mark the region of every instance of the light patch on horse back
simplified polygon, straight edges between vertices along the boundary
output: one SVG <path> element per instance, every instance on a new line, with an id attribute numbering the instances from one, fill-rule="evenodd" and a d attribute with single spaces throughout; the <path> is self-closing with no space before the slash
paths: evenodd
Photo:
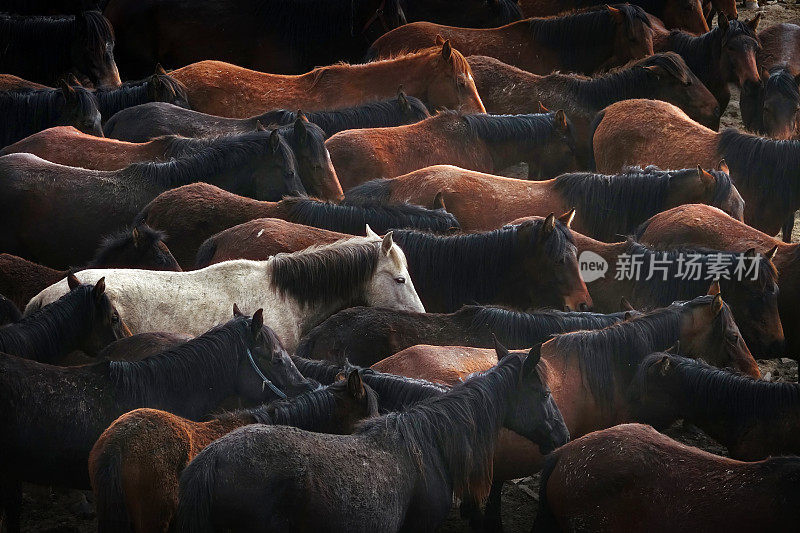
<path id="1" fill-rule="evenodd" d="M 265 230 L 263 229 L 264 228 L 260 229 L 256 236 L 258 238 L 262 236 Z"/>

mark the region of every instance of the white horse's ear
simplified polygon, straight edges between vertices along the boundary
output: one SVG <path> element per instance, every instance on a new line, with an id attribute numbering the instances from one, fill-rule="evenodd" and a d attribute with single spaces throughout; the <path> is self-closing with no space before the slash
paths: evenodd
<path id="1" fill-rule="evenodd" d="M 366 237 L 371 238 L 380 238 L 378 234 L 373 231 L 369 225 L 370 224 L 366 224 Z"/>
<path id="2" fill-rule="evenodd" d="M 393 238 L 392 231 L 388 231 L 383 238 L 381 248 L 383 254 L 388 256 L 393 245 Z"/>

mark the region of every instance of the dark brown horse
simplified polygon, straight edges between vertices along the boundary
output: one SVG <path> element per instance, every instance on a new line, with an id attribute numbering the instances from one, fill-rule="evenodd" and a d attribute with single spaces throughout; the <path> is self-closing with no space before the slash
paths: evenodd
<path id="1" fill-rule="evenodd" d="M 321 127 L 327 137 L 344 130 L 364 128 L 398 126 L 417 122 L 430 116 L 424 104 L 418 99 L 400 92 L 397 97 L 387 100 L 367 103 L 347 108 L 305 113 L 283 109 L 266 112 L 249 118 L 241 119 L 220 117 L 161 103 L 145 104 L 119 112 L 104 127 L 105 134 L 109 137 L 131 142 L 144 142 L 159 136 L 172 134 L 187 137 L 203 137 L 244 133 L 256 131 L 265 126 L 292 124 L 301 116 L 305 116 L 307 120 Z"/>
<path id="2" fill-rule="evenodd" d="M 520 19 L 522 15 L 518 3 L 514 0 L 461 0 L 457 1 L 449 0 L 401 0 L 401 5 L 408 21 L 428 21 L 462 27 L 481 27 L 490 28 L 504 25 Z"/>
<path id="3" fill-rule="evenodd" d="M 480 55 L 493 57 L 506 63 L 536 74 L 547 74 L 559 70 L 589 74 L 645 57 L 653 53 L 652 31 L 646 14 L 641 8 L 627 4 L 615 4 L 611 6 L 598 6 L 556 17 L 526 19 L 493 29 L 471 29 L 439 25 L 428 22 L 417 22 L 405 25 L 386 34 L 375 41 L 367 54 L 369 58 L 388 58 L 408 50 L 419 50 L 446 39 L 457 49 L 466 55 Z"/>
<path id="4" fill-rule="evenodd" d="M 6 91 L 9 90 L 42 89 L 48 88 L 47 85 L 37 83 L 9 74 L 0 74 L 0 90 Z"/>
<path id="5" fill-rule="evenodd" d="M 185 343 L 193 338 L 189 335 L 160 332 L 152 332 L 132 335 L 113 342 L 97 353 L 97 359 L 112 361 L 138 361 L 147 357 L 169 350 Z"/>
<path id="6" fill-rule="evenodd" d="M 434 200 L 447 207 L 465 231 L 484 231 L 498 228 L 521 217 L 536 215 L 545 216 L 549 213 L 567 213 L 562 219 L 579 232 L 604 241 L 618 241 L 621 235 L 627 235 L 649 217 L 672 206 L 688 203 L 708 203 L 721 208 L 738 219 L 743 217 L 744 202 L 725 172 L 697 168 L 676 171 L 630 168 L 621 174 L 568 173 L 551 180 L 536 182 L 500 177 L 448 166 L 433 166 L 391 179 L 374 180 L 347 191 L 347 201 L 370 200 L 390 203 L 407 202 L 430 206 Z"/>
<path id="7" fill-rule="evenodd" d="M 402 86 L 406 93 L 422 100 L 431 112 L 441 109 L 452 109 L 464 112 L 485 112 L 475 87 L 470 68 L 463 55 L 451 47 L 449 42 L 414 53 L 401 55 L 391 59 L 359 65 L 339 64 L 315 69 L 302 75 L 292 76 L 262 73 L 218 61 L 201 61 L 174 71 L 170 74 L 187 87 L 192 109 L 217 116 L 239 118 L 246 118 L 275 109 L 301 109 L 307 112 L 340 108 L 359 105 L 365 102 L 387 99 L 397 95 L 398 86 Z"/>
<path id="8" fill-rule="evenodd" d="M 662 428 L 679 419 L 697 426 L 729 450 L 730 457 L 742 460 L 759 460 L 772 455 L 799 454 L 800 447 L 800 384 L 769 382 L 720 370 L 690 359 L 665 353 L 657 353 L 649 356 L 640 366 L 629 392 L 636 413 L 635 419 Z"/>
<path id="9" fill-rule="evenodd" d="M 0 238 L 0 248 L 55 268 L 63 268 L 88 262 L 104 234 L 126 226 L 146 204 L 163 191 L 188 183 L 199 181 L 214 182 L 236 192 L 263 199 L 278 198 L 285 194 L 296 194 L 304 190 L 296 172 L 293 154 L 277 131 L 226 138 L 187 157 L 162 163 L 137 163 L 118 171 L 96 171 L 58 165 L 29 154 L 11 154 L 0 158 L 0 225 L 7 229 Z"/>
<path id="10" fill-rule="evenodd" d="M 800 26 L 795 23 L 779 23 L 770 26 L 759 32 L 758 36 L 762 46 L 757 58 L 760 67 L 770 70 L 775 67 L 785 67 L 793 74 L 800 74 Z"/>
<path id="11" fill-rule="evenodd" d="M 117 87 L 121 82 L 114 58 L 115 32 L 108 20 L 99 11 L 86 11 L 74 16 L 26 17 L 0 13 L 0 71 L 20 76 L 28 80 L 53 85 L 70 73 L 94 86 L 112 85 Z M 141 75 L 149 74 L 155 65 Z"/>
<path id="12" fill-rule="evenodd" d="M 593 137 L 593 147 L 597 169 L 602 172 L 615 172 L 627 165 L 656 165 L 662 168 L 682 168 L 699 165 L 705 168 L 716 168 L 723 158 L 730 171 L 730 176 L 745 201 L 745 223 L 772 235 L 777 234 L 787 220 L 800 206 L 800 179 L 795 171 L 800 160 L 800 141 L 781 141 L 750 135 L 731 129 L 716 133 L 693 121 L 680 110 L 668 103 L 646 100 L 628 100 L 611 105 L 599 115 Z"/>
<path id="13" fill-rule="evenodd" d="M 587 435 L 564 446 L 547 458 L 542 475 L 535 531 L 656 531 L 670 529 L 745 531 L 759 529 L 780 531 L 793 528 L 800 517 L 800 490 L 800 459 L 793 457 L 777 457 L 751 463 L 737 461 L 679 443 L 647 426 L 636 424 L 625 424 Z M 760 516 L 752 509 L 771 509 L 767 516 Z"/>
<path id="14" fill-rule="evenodd" d="M 117 33 L 117 53 L 121 67 L 127 77 L 140 77 L 151 70 L 159 62 L 171 69 L 206 59 L 217 59 L 246 67 L 271 72 L 289 74 L 300 73 L 320 65 L 327 65 L 342 61 L 360 61 L 371 41 L 387 31 L 406 22 L 398 0 L 308 0 L 301 2 L 277 2 L 265 0 L 198 0 L 194 2 L 146 0 L 110 0 L 104 11 Z"/>
<path id="15" fill-rule="evenodd" d="M 626 65 L 607 74 L 590 78 L 575 74 L 555 73 L 542 76 L 530 73 L 485 56 L 472 56 L 468 58 L 481 99 L 490 114 L 507 114 L 540 112 L 542 106 L 547 109 L 563 109 L 573 123 L 577 146 L 582 163 L 587 165 L 591 155 L 591 122 L 599 111 L 617 101 L 633 98 L 644 98 L 667 101 L 679 107 L 695 120 L 715 130 L 719 127 L 719 106 L 715 98 L 691 71 L 680 56 L 671 52 L 654 55 Z"/>
<path id="16" fill-rule="evenodd" d="M 372 179 L 389 178 L 432 165 L 450 164 L 473 170 L 496 174 L 510 166 L 526 162 L 531 177 L 549 177 L 577 167 L 575 156 L 575 141 L 571 124 L 562 110 L 554 113 L 501 116 L 444 112 L 415 124 L 390 128 L 366 129 L 345 131 L 331 137 L 326 143 L 343 189 L 347 190 Z"/>
<path id="17" fill-rule="evenodd" d="M 10 530 L 19 531 L 20 481 L 81 488 L 89 486 L 87 462 L 90 450 L 101 433 L 119 416 L 140 406 L 166 410 L 180 416 L 196 420 L 218 406 L 223 399 L 233 394 L 242 395 L 248 402 L 261 403 L 277 396 L 273 389 L 291 394 L 307 390 L 311 385 L 302 378 L 272 330 L 264 326 L 260 309 L 252 318 L 238 317 L 179 347 L 136 362 L 102 362 L 91 365 L 67 368 L 55 367 L 0 353 L 0 384 L 4 393 L 0 397 L 0 427 L 4 436 L 0 444 L 3 505 Z"/>
<path id="18" fill-rule="evenodd" d="M 752 132 L 779 139 L 795 139 L 800 138 L 800 73 L 794 74 L 788 67 L 774 67 L 768 71 L 763 70 L 760 82 L 756 83 L 747 83 L 742 89 L 740 96 L 740 105 L 742 120 L 745 128 Z"/>
<path id="19" fill-rule="evenodd" d="M 19 307 L 11 300 L 0 294 L 0 326 L 14 323 L 20 320 L 22 317 Z"/>
<path id="20" fill-rule="evenodd" d="M 98 439 L 89 456 L 89 472 L 98 512 L 98 531 L 105 532 L 131 530 L 143 533 L 168 530 L 178 503 L 178 482 L 180 474 L 193 458 L 213 441 L 240 427 L 252 424 L 264 424 L 288 426 L 319 433 L 350 434 L 360 420 L 378 415 L 378 397 L 373 390 L 362 382 L 358 370 L 352 370 L 346 379 L 286 400 L 280 400 L 249 409 L 216 415 L 208 421 L 197 422 L 163 411 L 152 409 L 137 409 L 125 414 L 112 423 Z"/>

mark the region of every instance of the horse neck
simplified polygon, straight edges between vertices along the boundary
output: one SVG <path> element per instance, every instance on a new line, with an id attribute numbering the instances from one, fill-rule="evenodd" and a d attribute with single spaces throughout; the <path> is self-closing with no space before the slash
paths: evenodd
<path id="1" fill-rule="evenodd" d="M 325 83 L 333 87 L 346 86 L 355 92 L 357 90 L 372 97 L 387 97 L 396 95 L 398 84 L 402 84 L 407 93 L 415 96 L 424 95 L 427 91 L 431 76 L 431 72 L 436 69 L 436 62 L 439 56 L 433 54 L 429 57 L 418 54 L 413 54 L 389 60 L 379 61 L 362 65 L 337 66 L 328 68 L 323 75 Z M 365 98 L 360 101 L 366 101 L 370 98 Z"/>
<path id="2" fill-rule="evenodd" d="M 123 86 L 104 91 L 95 91 L 94 94 L 98 102 L 98 109 L 106 120 L 119 111 L 133 106 L 143 104 L 149 102 L 147 91 L 149 82 L 146 81 L 138 85 L 132 86 Z"/>
<path id="3" fill-rule="evenodd" d="M 261 406 L 250 411 L 256 420 L 261 424 L 268 420 L 273 424 L 293 427 L 307 431 L 323 433 L 337 433 L 337 428 L 333 427 L 334 417 L 337 405 L 333 394 L 324 387 L 295 397 L 289 400 L 280 400 L 269 405 L 269 412 L 266 406 Z"/>
<path id="4" fill-rule="evenodd" d="M 644 70 L 632 67 L 595 78 L 583 79 L 574 79 L 578 99 L 592 108 L 594 112 L 598 112 L 609 105 L 616 102 L 629 99 L 648 98 L 651 92 Z"/>
<path id="5" fill-rule="evenodd" d="M 717 86 L 721 78 L 720 71 L 720 52 L 715 45 L 717 28 L 702 36 L 694 36 L 677 31 L 669 40 L 670 50 L 677 52 L 697 77 L 708 87 Z M 675 35 L 681 34 L 689 38 L 682 40 L 680 46 L 676 46 Z"/>

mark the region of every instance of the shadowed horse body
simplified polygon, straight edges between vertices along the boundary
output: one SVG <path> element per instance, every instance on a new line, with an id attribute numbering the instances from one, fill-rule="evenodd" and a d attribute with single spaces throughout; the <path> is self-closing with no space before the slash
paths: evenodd
<path id="1" fill-rule="evenodd" d="M 97 359 L 113 361 L 137 361 L 176 347 L 185 343 L 193 338 L 191 335 L 157 332 L 132 335 L 113 342 L 97 353 Z"/>
<path id="2" fill-rule="evenodd" d="M 21 312 L 18 306 L 11 300 L 0 294 L 0 326 L 14 323 L 18 321 L 22 318 Z"/>
<path id="3" fill-rule="evenodd" d="M 104 123 L 117 113 L 125 109 L 150 102 L 161 102 L 187 108 L 189 107 L 186 89 L 180 82 L 169 76 L 160 66 L 155 74 L 140 80 L 126 82 L 117 87 L 110 88 L 106 87 L 96 89 L 93 93 L 97 99 L 99 108 Z"/>
<path id="4" fill-rule="evenodd" d="M 767 72 L 763 71 L 760 83 L 747 83 L 742 89 L 740 97 L 740 106 L 743 124 L 749 131 L 779 139 L 795 139 L 800 137 L 800 74 L 794 74 L 787 67 L 774 67 Z"/>
<path id="5" fill-rule="evenodd" d="M 452 46 L 466 55 L 480 55 L 493 57 L 506 63 L 535 74 L 548 74 L 556 70 L 589 74 L 645 57 L 653 53 L 653 33 L 646 13 L 641 8 L 627 4 L 615 4 L 611 6 L 595 6 L 587 9 L 550 18 L 538 18 L 526 19 L 493 29 L 468 29 L 423 22 L 411 23 L 391 31 L 375 41 L 367 56 L 371 58 L 386 58 L 410 50 L 422 49 L 441 39 L 448 39 Z"/>
<path id="6" fill-rule="evenodd" d="M 575 156 L 575 142 L 571 125 L 563 111 L 552 113 L 517 115 L 493 115 L 444 112 L 415 124 L 390 128 L 351 130 L 339 133 L 327 140 L 326 144 L 344 191 L 372 179 L 389 178 L 432 165 L 450 164 L 473 170 L 496 174 L 510 166 L 525 162 L 532 177 L 549 177 L 577 167 Z"/>
<path id="7" fill-rule="evenodd" d="M 775 67 L 785 67 L 793 74 L 800 74 L 800 26 L 795 23 L 788 23 L 784 22 L 772 25 L 757 33 L 762 46 L 758 54 L 758 63 L 760 67 L 770 70 Z"/>
<path id="8" fill-rule="evenodd" d="M 457 2 L 450 0 L 401 0 L 401 5 L 408 21 L 428 21 L 462 27 L 480 27 L 491 28 L 504 25 L 520 19 L 522 15 L 520 8 L 516 0 L 461 0 Z"/>

